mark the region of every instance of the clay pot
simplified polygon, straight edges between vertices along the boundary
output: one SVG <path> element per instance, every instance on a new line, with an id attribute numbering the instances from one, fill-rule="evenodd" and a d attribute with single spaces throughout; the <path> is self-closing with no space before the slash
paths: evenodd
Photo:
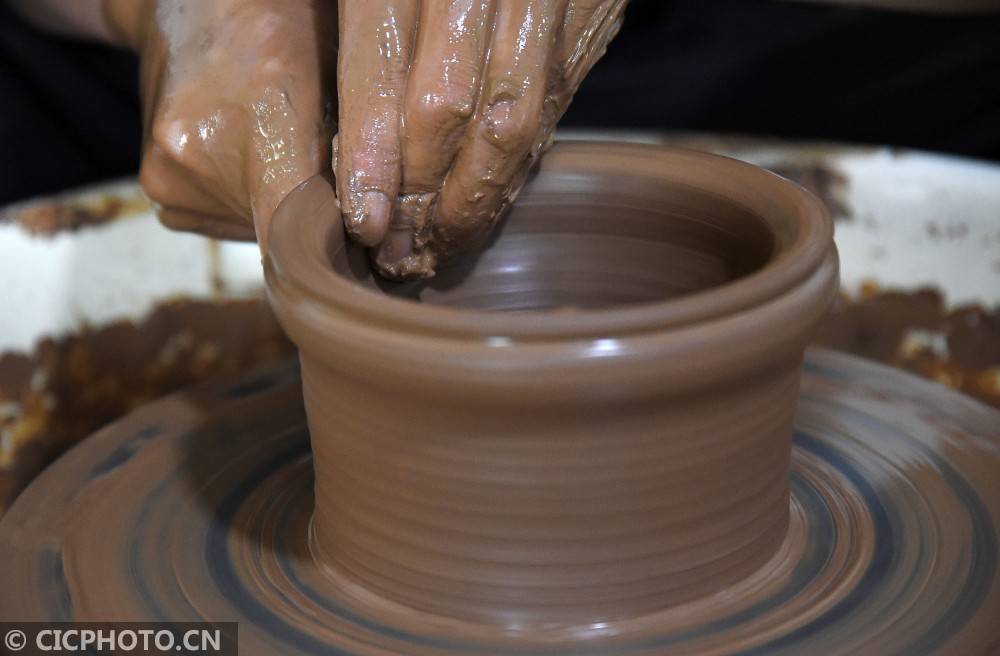
<path id="1" fill-rule="evenodd" d="M 763 566 L 782 543 L 788 523 L 791 431 L 804 348 L 835 297 L 838 270 L 830 220 L 819 202 L 802 188 L 763 170 L 722 157 L 652 146 L 574 143 L 556 145 L 523 192 L 502 229 L 482 253 L 453 262 L 427 283 L 391 283 L 372 277 L 364 250 L 344 239 L 332 187 L 324 178 L 312 179 L 290 195 L 274 217 L 266 275 L 271 304 L 299 350 L 316 473 L 312 550 L 334 580 L 348 581 L 393 604 L 448 618 L 513 627 L 584 625 L 654 612 L 723 589 Z"/>

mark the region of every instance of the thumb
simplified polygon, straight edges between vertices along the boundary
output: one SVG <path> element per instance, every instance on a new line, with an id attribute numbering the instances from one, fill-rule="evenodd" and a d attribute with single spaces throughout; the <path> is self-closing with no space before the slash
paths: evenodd
<path id="1" fill-rule="evenodd" d="M 262 255 L 266 254 L 268 245 L 268 231 L 274 211 L 287 194 L 298 185 L 329 168 L 331 131 L 324 125 L 321 102 L 303 103 L 294 102 L 287 91 L 271 87 L 265 90 L 261 100 L 252 104 L 248 130 L 250 137 L 246 155 L 248 192 L 255 230 Z"/>

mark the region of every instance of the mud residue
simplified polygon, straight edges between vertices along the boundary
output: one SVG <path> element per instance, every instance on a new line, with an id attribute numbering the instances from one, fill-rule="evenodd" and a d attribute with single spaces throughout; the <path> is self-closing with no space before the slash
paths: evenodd
<path id="1" fill-rule="evenodd" d="M 946 385 L 1000 408 L 1000 307 L 987 308 L 975 304 L 948 309 L 940 291 L 931 287 L 914 291 L 883 290 L 868 284 L 857 299 L 842 295 L 817 341 L 819 344 L 895 366 Z"/>
<path id="2" fill-rule="evenodd" d="M 93 198 L 75 199 L 67 202 L 57 201 L 31 204 L 13 208 L 0 214 L 0 222 L 13 221 L 33 235 L 52 236 L 62 232 L 74 232 L 85 227 L 101 225 L 114 220 L 150 210 L 149 202 L 139 194 L 126 197 L 119 195 L 105 194 Z"/>
<path id="3" fill-rule="evenodd" d="M 256 365 L 289 356 L 294 350 L 282 333 L 265 302 L 254 299 L 221 303 L 176 301 L 161 305 L 142 323 L 120 322 L 57 340 L 46 339 L 39 343 L 32 354 L 2 354 L 0 361 L 0 514 L 44 466 L 84 437 L 135 408 L 165 394 L 215 376 L 242 371 Z"/>

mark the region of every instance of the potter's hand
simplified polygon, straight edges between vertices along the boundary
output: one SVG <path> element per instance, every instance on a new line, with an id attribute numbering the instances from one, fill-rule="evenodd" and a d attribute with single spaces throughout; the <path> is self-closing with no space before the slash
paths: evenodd
<path id="1" fill-rule="evenodd" d="M 339 131 L 334 143 L 337 188 L 347 229 L 358 241 L 375 248 L 377 266 L 388 276 L 401 278 L 429 276 L 438 260 L 481 240 L 521 186 L 531 164 L 549 144 L 555 126 L 582 80 L 618 29 L 626 0 L 340 0 Z"/>
<path id="2" fill-rule="evenodd" d="M 137 0 L 110 0 L 111 19 L 141 53 L 145 136 L 140 181 L 148 196 L 161 206 L 159 216 L 167 226 L 225 237 L 253 239 L 255 230 L 264 251 L 270 218 L 280 200 L 301 181 L 328 169 L 331 132 L 324 125 L 329 90 L 332 96 L 335 55 L 336 6 L 329 0 L 160 0 L 139 15 Z"/>

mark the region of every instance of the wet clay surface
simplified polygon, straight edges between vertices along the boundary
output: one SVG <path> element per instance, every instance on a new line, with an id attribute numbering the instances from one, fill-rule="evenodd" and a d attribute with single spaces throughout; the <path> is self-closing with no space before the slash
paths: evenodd
<path id="1" fill-rule="evenodd" d="M 724 592 L 630 620 L 533 631 L 446 620 L 401 607 L 330 576 L 310 552 L 306 539 L 312 508 L 313 467 L 297 369 L 291 364 L 230 382 L 204 386 L 148 406 L 97 435 L 47 471 L 0 523 L 0 614 L 9 619 L 231 620 L 240 622 L 241 654 L 313 654 L 332 649 L 351 654 L 711 654 L 746 652 L 856 654 L 985 654 L 994 634 L 998 600 L 997 550 L 1000 498 L 994 482 L 1000 462 L 1000 416 L 994 411 L 938 386 L 880 366 L 818 350 L 807 357 L 793 439 L 788 531 L 781 545 L 764 566 Z M 343 473 L 344 485 L 362 484 L 364 478 Z M 656 516 L 636 516 L 636 524 L 653 525 Z M 455 464 L 455 475 L 474 466 Z"/>
<path id="2" fill-rule="evenodd" d="M 741 582 L 775 556 L 789 527 L 788 480 L 791 427 L 803 349 L 833 300 L 837 275 L 830 220 L 811 196 L 777 176 L 733 160 L 663 148 L 581 143 L 554 147 L 496 238 L 483 253 L 452 260 L 431 283 L 388 284 L 371 274 L 363 251 L 324 218 L 336 201 L 328 182 L 317 178 L 293 192 L 275 215 L 266 272 L 270 298 L 283 325 L 300 349 L 316 471 L 316 499 L 311 548 L 333 578 L 405 607 L 456 621 L 529 631 L 630 618 L 690 602 Z"/>

